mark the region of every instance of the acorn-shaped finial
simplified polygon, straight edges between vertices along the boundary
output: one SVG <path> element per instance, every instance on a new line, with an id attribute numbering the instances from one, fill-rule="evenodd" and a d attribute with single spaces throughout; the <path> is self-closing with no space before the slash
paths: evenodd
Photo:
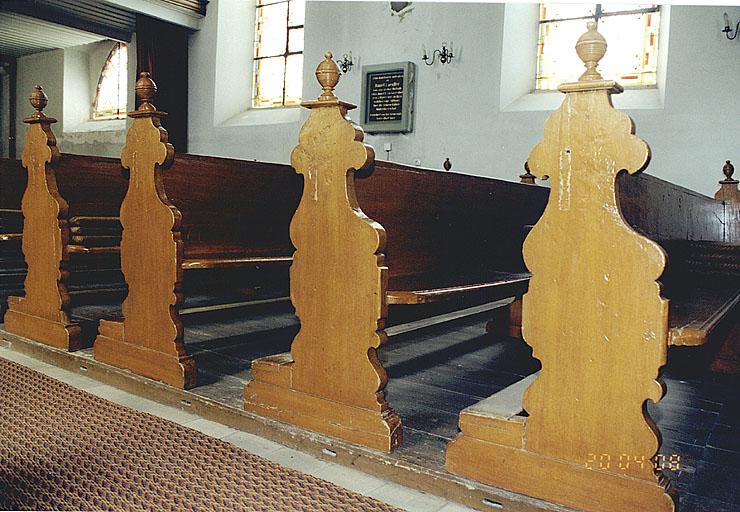
<path id="1" fill-rule="evenodd" d="M 35 117 L 43 117 L 43 110 L 48 103 L 48 98 L 43 89 L 41 85 L 36 85 L 33 91 L 29 97 L 29 101 L 36 111 L 34 114 Z"/>
<path id="2" fill-rule="evenodd" d="M 450 171 L 452 167 L 452 164 L 448 156 L 443 163 L 443 167 L 446 171 Z"/>
<path id="3" fill-rule="evenodd" d="M 589 81 L 602 80 L 603 78 L 596 68 L 599 62 L 605 54 L 607 49 L 607 44 L 605 39 L 597 30 L 597 24 L 594 20 L 587 23 L 587 31 L 578 40 L 575 46 L 578 56 L 584 63 L 586 67 L 586 71 L 580 76 L 579 81 Z"/>
<path id="4" fill-rule="evenodd" d="M 718 183 L 723 184 L 737 184 L 738 180 L 733 179 L 732 177 L 734 173 L 734 166 L 732 165 L 730 160 L 726 160 L 726 162 L 722 169 L 723 173 L 726 178 Z"/>
<path id="5" fill-rule="evenodd" d="M 333 91 L 339 80 L 340 76 L 338 67 L 334 61 L 332 53 L 328 51 L 324 54 L 325 59 L 319 64 L 316 70 L 315 75 L 324 92 L 320 95 L 319 100 L 328 100 L 335 99 L 336 97 Z"/>
<path id="6" fill-rule="evenodd" d="M 135 92 L 137 97 L 140 101 L 140 105 L 137 111 L 156 111 L 156 109 L 152 102 L 157 89 L 155 82 L 150 77 L 150 72 L 141 72 L 135 86 Z"/>

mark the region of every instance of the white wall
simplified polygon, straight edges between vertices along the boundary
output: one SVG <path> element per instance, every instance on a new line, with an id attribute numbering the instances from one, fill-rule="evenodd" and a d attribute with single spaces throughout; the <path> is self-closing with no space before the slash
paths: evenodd
<path id="1" fill-rule="evenodd" d="M 61 121 L 63 110 L 64 50 L 54 50 L 21 57 L 17 61 L 16 133 L 16 155 L 20 159 L 24 146 L 25 136 L 28 126 L 23 123 L 23 119 L 31 114 L 34 110 L 27 99 L 33 91 L 35 85 L 41 85 L 50 101 L 44 111 L 46 115 Z M 60 123 L 52 125 L 52 129 L 56 135 L 61 134 Z"/>
<path id="2" fill-rule="evenodd" d="M 114 43 L 108 40 L 70 48 L 56 50 L 20 57 L 18 63 L 17 134 L 17 154 L 19 158 L 23 150 L 27 128 L 22 119 L 33 111 L 27 99 L 36 84 L 42 85 L 50 101 L 44 112 L 59 121 L 51 127 L 57 139 L 57 145 L 63 153 L 118 157 L 121 153 L 125 140 L 126 120 L 106 121 L 91 121 L 91 114 L 93 101 L 100 72 Z M 134 104 L 133 85 L 135 81 L 136 63 L 135 38 L 129 45 L 128 74 L 129 78 L 128 103 L 130 109 Z"/>
<path id="3" fill-rule="evenodd" d="M 311 2 L 307 4 L 304 79 L 304 99 L 314 99 L 320 92 L 312 73 L 327 49 L 338 57 L 351 50 L 358 65 L 338 84 L 337 93 L 342 99 L 358 104 L 360 99 L 361 66 L 407 60 L 417 63 L 416 126 L 411 134 L 367 136 L 366 140 L 375 146 L 378 158 L 385 158 L 383 142 L 393 142 L 391 160 L 438 168 L 450 156 L 455 171 L 516 179 L 530 150 L 539 141 L 549 110 L 511 111 L 501 105 L 502 62 L 505 4 L 451 4 L 414 2 L 405 17 L 392 16 L 388 2 Z M 740 118 L 740 61 L 737 42 L 727 41 L 721 32 L 725 10 L 734 21 L 740 19 L 740 7 L 672 6 L 665 96 L 662 108 L 625 109 L 636 121 L 637 133 L 651 145 L 653 159 L 648 172 L 707 194 L 714 194 L 725 158 L 740 161 L 736 120 Z M 251 89 L 249 68 L 229 54 L 252 47 L 252 20 L 248 3 L 241 0 L 212 0 L 201 30 L 191 37 L 189 150 L 194 153 L 283 162 L 287 163 L 305 113 L 249 113 L 243 115 Z M 422 43 L 430 50 L 452 40 L 457 57 L 451 65 L 427 67 L 421 60 Z M 359 109 L 350 115 L 358 122 Z"/>

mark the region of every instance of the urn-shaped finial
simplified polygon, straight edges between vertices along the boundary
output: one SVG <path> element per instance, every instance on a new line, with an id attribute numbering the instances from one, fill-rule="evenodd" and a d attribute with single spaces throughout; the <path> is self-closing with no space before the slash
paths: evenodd
<path id="1" fill-rule="evenodd" d="M 718 182 L 721 184 L 725 183 L 734 184 L 738 183 L 738 180 L 733 179 L 734 167 L 730 160 L 727 160 L 722 169 L 724 176 L 725 174 L 725 179 Z"/>
<path id="2" fill-rule="evenodd" d="M 156 111 L 156 107 L 153 105 L 152 101 L 157 90 L 157 87 L 155 83 L 151 78 L 149 72 L 141 72 L 135 86 L 135 91 L 137 98 L 141 101 L 137 111 Z"/>
<path id="3" fill-rule="evenodd" d="M 319 100 L 328 100 L 335 99 L 336 97 L 333 91 L 339 80 L 340 76 L 338 67 L 334 61 L 332 53 L 328 51 L 324 54 L 325 59 L 319 64 L 316 70 L 315 75 L 323 90 L 322 94 L 320 95 Z"/>
<path id="4" fill-rule="evenodd" d="M 596 68 L 599 62 L 605 54 L 607 49 L 607 44 L 605 39 L 597 30 L 597 24 L 594 20 L 587 23 L 587 31 L 578 40 L 575 46 L 578 56 L 584 63 L 586 67 L 586 71 L 580 76 L 579 81 L 589 81 L 602 80 L 603 78 Z"/>
<path id="5" fill-rule="evenodd" d="M 44 117 L 43 110 L 48 103 L 48 98 L 43 89 L 41 85 L 36 85 L 33 91 L 29 97 L 29 101 L 36 111 L 33 115 L 36 117 Z"/>

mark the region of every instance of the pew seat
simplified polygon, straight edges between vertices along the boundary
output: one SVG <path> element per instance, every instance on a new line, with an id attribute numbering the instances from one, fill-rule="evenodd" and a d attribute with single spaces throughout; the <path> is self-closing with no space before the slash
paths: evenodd
<path id="1" fill-rule="evenodd" d="M 428 275 L 418 276 L 409 276 L 393 279 L 389 285 L 390 289 L 386 295 L 388 304 L 402 304 L 406 305 L 423 304 L 453 300 L 465 301 L 473 299 L 490 301 L 513 296 L 517 297 L 526 291 L 530 275 L 522 272 L 494 272 L 486 273 L 483 279 L 473 279 L 451 275 L 445 276 L 441 281 L 439 276 Z"/>
<path id="2" fill-rule="evenodd" d="M 698 346 L 708 343 L 713 332 L 725 323 L 736 319 L 740 303 L 740 288 L 696 288 L 685 294 L 672 298 L 670 303 L 669 322 L 669 345 L 682 346 Z"/>

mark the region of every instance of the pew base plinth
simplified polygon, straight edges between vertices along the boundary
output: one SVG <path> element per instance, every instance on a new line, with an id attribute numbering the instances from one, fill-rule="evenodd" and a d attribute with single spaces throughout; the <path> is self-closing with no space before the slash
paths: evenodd
<path id="1" fill-rule="evenodd" d="M 676 508 L 675 490 L 671 487 L 667 479 L 652 481 L 607 471 L 587 468 L 586 461 L 579 463 L 551 458 L 521 448 L 493 443 L 463 432 L 456 437 L 447 447 L 445 468 L 452 473 L 483 483 L 588 512 L 623 512 L 629 510 L 649 510 L 653 512 L 674 512 Z"/>
<path id="2" fill-rule="evenodd" d="M 83 348 L 81 338 L 82 329 L 79 324 L 71 322 L 67 323 L 52 320 L 34 315 L 25 311 L 23 298 L 8 297 L 8 309 L 5 314 L 4 319 L 5 329 L 14 334 L 56 348 L 73 352 Z"/>
<path id="3" fill-rule="evenodd" d="M 294 366 L 290 354 L 281 354 L 255 360 L 252 364 L 252 380 L 246 384 L 244 391 L 244 410 L 286 423 L 296 425 L 329 436 L 384 452 L 389 452 L 399 446 L 402 440 L 402 429 L 400 417 L 387 404 L 375 410 L 350 405 L 307 393 L 298 389 L 294 389 L 292 375 Z"/>
<path id="4" fill-rule="evenodd" d="M 98 335 L 94 343 L 94 356 L 96 360 L 109 365 L 128 370 L 139 375 L 182 389 L 190 389 L 196 385 L 197 371 L 195 361 L 191 356 L 177 353 L 176 344 L 172 343 L 172 354 L 127 342 L 125 338 L 124 322 L 107 320 L 101 320 Z"/>

